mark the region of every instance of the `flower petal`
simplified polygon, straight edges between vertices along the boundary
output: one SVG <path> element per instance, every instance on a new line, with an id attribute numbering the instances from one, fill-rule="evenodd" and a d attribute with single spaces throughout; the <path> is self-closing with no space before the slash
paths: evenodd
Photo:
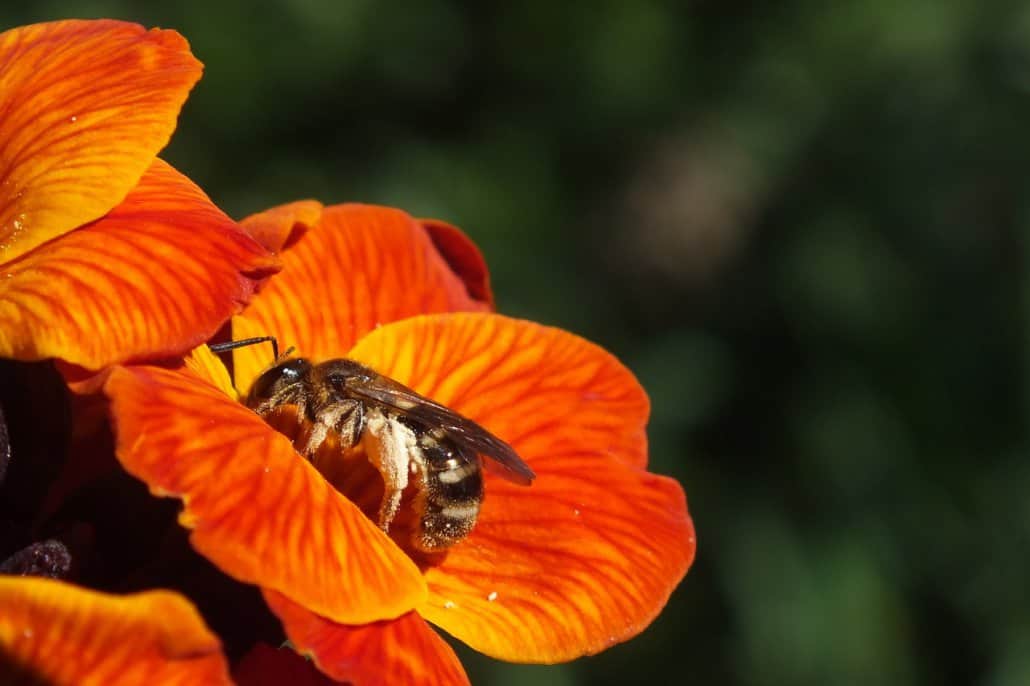
<path id="1" fill-rule="evenodd" d="M 304 200 L 275 207 L 260 213 L 254 214 L 240 221 L 241 226 L 264 247 L 271 252 L 279 252 L 289 247 L 318 222 L 323 210 L 322 204 L 313 200 Z"/>
<path id="2" fill-rule="evenodd" d="M 337 624 L 318 616 L 275 592 L 265 591 L 264 595 L 271 609 L 282 621 L 288 637 L 299 652 L 311 655 L 321 671 L 334 679 L 362 686 L 388 686 L 392 684 L 422 684 L 426 686 L 467 685 L 469 681 L 453 649 L 417 614 L 413 612 L 392 620 L 357 626 Z"/>
<path id="3" fill-rule="evenodd" d="M 352 204 L 326 207 L 317 226 L 281 253 L 283 272 L 268 282 L 244 313 L 233 321 L 233 337 L 237 340 L 254 335 L 275 335 L 282 347 L 293 346 L 303 355 L 319 360 L 342 356 L 360 337 L 382 324 L 423 313 L 486 309 L 486 305 L 470 296 L 465 285 L 437 250 L 424 227 L 402 211 L 388 208 Z M 245 393 L 253 379 L 271 362 L 267 349 L 254 346 L 237 350 L 234 358 L 236 386 Z"/>
<path id="4" fill-rule="evenodd" d="M 642 471 L 647 399 L 630 373 L 601 348 L 560 330 L 489 314 L 453 314 L 414 318 L 383 327 L 363 339 L 349 355 L 406 384 L 478 422 L 509 442 L 538 475 L 532 485 L 524 488 L 487 473 L 486 496 L 473 532 L 438 561 L 429 560 L 425 573 L 430 587 L 430 602 L 418 609 L 421 615 L 479 651 L 502 659 L 524 662 L 556 662 L 594 653 L 637 634 L 657 615 L 691 563 L 696 544 L 682 489 L 675 481 Z"/>
<path id="5" fill-rule="evenodd" d="M 168 591 L 155 591 L 124 596 L 102 594 L 48 579 L 0 576 L 0 683 L 32 674 L 55 686 L 127 686 L 144 683 L 163 686 L 199 684 L 231 684 L 219 640 L 207 628 L 196 609 L 182 596 Z"/>
<path id="6" fill-rule="evenodd" d="M 197 377 L 206 381 L 222 391 L 229 398 L 239 400 L 238 395 L 232 383 L 227 370 L 221 359 L 206 345 L 201 345 L 191 351 L 184 359 L 185 366 Z"/>
<path id="7" fill-rule="evenodd" d="M 250 296 L 257 280 L 275 271 L 278 262 L 211 203 L 198 187 L 161 160 L 157 159 L 125 201 L 100 220 L 45 245 L 11 263 L 0 266 L 0 356 L 28 360 L 56 357 L 93 369 L 115 362 L 146 356 L 178 355 L 210 337 Z"/>
<path id="8" fill-rule="evenodd" d="M 488 480 L 485 500 L 475 528 L 467 540 L 451 548 L 443 562 L 425 571 L 431 597 L 419 614 L 481 652 L 508 661 L 553 663 L 595 653 L 637 635 L 658 615 L 693 560 L 696 539 L 682 490 L 676 481 L 621 465 L 596 454 L 558 454 L 547 460 L 529 459 L 538 476 L 532 486 L 523 489 L 498 479 Z"/>
<path id="9" fill-rule="evenodd" d="M 11 260 L 51 239 L 102 216 L 125 197 L 170 138 L 183 102 L 201 74 L 202 66 L 192 55 L 185 39 L 173 30 L 146 30 L 139 25 L 116 21 L 76 21 L 72 20 L 21 27 L 0 34 L 0 179 L 0 263 Z"/>
<path id="10" fill-rule="evenodd" d="M 466 415 L 532 456 L 567 451 L 598 451 L 627 464 L 643 467 L 647 461 L 646 425 L 650 401 L 632 374 L 616 358 L 599 347 L 562 330 L 491 314 L 458 313 L 409 319 L 375 331 L 364 338 L 347 355 Z"/>
<path id="11" fill-rule="evenodd" d="M 146 482 L 156 495 L 180 497 L 185 505 L 179 521 L 190 530 L 193 546 L 235 579 L 278 590 L 297 602 L 337 621 L 358 623 L 396 617 L 426 598 L 425 584 L 415 565 L 354 505 L 337 493 L 308 462 L 295 453 L 288 439 L 193 371 L 140 366 L 114 368 L 105 384 L 117 436 L 116 456 L 130 473 Z"/>
<path id="12" fill-rule="evenodd" d="M 456 227 L 440 220 L 425 219 L 421 221 L 437 249 L 453 270 L 463 281 L 470 296 L 494 309 L 494 298 L 490 285 L 488 269 L 484 258 L 478 247 L 466 234 Z"/>
<path id="13" fill-rule="evenodd" d="M 337 683 L 319 672 L 312 663 L 292 650 L 285 648 L 276 649 L 264 643 L 259 643 L 242 658 L 233 671 L 233 678 L 238 686 L 281 686 L 285 684 L 292 686 L 331 686 Z"/>

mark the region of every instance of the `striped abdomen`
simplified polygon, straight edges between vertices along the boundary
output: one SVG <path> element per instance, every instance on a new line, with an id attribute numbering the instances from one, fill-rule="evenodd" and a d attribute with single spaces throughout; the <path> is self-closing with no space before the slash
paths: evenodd
<path id="1" fill-rule="evenodd" d="M 474 527 L 483 497 L 483 484 L 480 458 L 476 453 L 458 445 L 440 429 L 424 430 L 415 429 L 423 459 L 423 482 L 416 504 L 420 520 L 413 535 L 413 543 L 416 548 L 427 552 L 440 551 L 465 538 Z"/>

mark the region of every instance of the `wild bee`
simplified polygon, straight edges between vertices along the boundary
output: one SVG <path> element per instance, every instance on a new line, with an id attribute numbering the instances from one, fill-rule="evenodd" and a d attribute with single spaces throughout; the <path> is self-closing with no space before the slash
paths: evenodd
<path id="1" fill-rule="evenodd" d="M 419 518 L 412 534 L 412 546 L 424 552 L 439 552 L 467 537 L 474 527 L 484 496 L 482 466 L 519 485 L 529 485 L 536 475 L 511 446 L 468 418 L 357 362 L 347 359 L 335 359 L 317 364 L 303 358 L 282 359 L 258 377 L 251 387 L 245 403 L 263 418 L 282 406 L 296 405 L 298 419 L 307 425 L 296 448 L 310 460 L 330 434 L 344 451 L 361 446 L 386 485 L 378 513 L 378 525 L 386 532 L 397 513 L 402 494 L 412 477 L 415 485 L 414 507 Z"/>

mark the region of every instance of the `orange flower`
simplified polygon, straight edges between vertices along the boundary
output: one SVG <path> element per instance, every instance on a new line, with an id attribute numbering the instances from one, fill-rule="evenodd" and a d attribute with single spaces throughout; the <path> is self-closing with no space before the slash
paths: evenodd
<path id="1" fill-rule="evenodd" d="M 236 579 L 260 586 L 294 645 L 334 679 L 359 683 L 462 683 L 467 680 L 451 648 L 426 624 L 426 619 L 486 655 L 519 662 L 557 662 L 596 652 L 638 634 L 658 613 L 694 558 L 694 534 L 682 490 L 675 481 L 646 472 L 648 399 L 630 372 L 607 352 L 567 332 L 489 313 L 491 298 L 485 268 L 476 248 L 452 226 L 416 221 L 396 210 L 359 206 L 322 207 L 309 201 L 279 208 L 243 222 L 266 247 L 279 251 L 284 268 L 233 322 L 234 338 L 271 334 L 313 361 L 349 356 L 474 420 L 512 445 L 538 476 L 528 488 L 485 474 L 485 499 L 472 534 L 441 554 L 416 553 L 397 526 L 387 535 L 373 523 L 383 484 L 365 461 L 318 459 L 320 471 L 296 452 L 291 442 L 239 402 L 227 371 L 205 348 L 196 349 L 181 367 L 129 366 L 114 369 L 106 381 L 122 465 L 159 494 L 183 499 L 182 525 L 192 529 L 192 545 Z M 266 346 L 253 346 L 234 354 L 236 388 L 245 389 L 272 358 Z"/>
<path id="2" fill-rule="evenodd" d="M 55 686 L 127 686 L 145 683 L 167 686 L 197 684 L 231 684 L 219 641 L 206 627 L 195 608 L 183 596 L 162 590 L 120 597 L 84 590 L 50 579 L 0 576 L 0 681 L 5 684 L 25 684 L 46 683 Z"/>
<path id="3" fill-rule="evenodd" d="M 0 357 L 32 360 L 56 357 L 93 370 L 113 362 L 180 353 L 209 338 L 251 293 L 256 280 L 276 270 L 276 262 L 206 197 L 193 183 L 155 156 L 168 142 L 184 100 L 202 71 L 180 34 L 116 21 L 59 21 L 18 28 L 0 34 L 0 203 Z"/>

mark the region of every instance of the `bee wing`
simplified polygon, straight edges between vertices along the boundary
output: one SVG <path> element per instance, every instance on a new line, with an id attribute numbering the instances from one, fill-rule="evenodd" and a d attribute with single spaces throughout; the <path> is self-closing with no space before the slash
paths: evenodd
<path id="1" fill-rule="evenodd" d="M 381 376 L 370 382 L 350 378 L 346 385 L 347 391 L 356 397 L 386 406 L 400 414 L 430 426 L 437 426 L 444 430 L 454 441 L 490 459 L 484 461 L 484 466 L 490 471 L 520 485 L 529 485 L 535 477 L 535 473 L 518 455 L 510 445 L 492 434 L 480 425 L 456 413 L 448 408 L 417 393 L 404 385 Z"/>
<path id="2" fill-rule="evenodd" d="M 443 426 L 449 436 L 457 442 L 489 458 L 482 463 L 487 470 L 519 485 L 530 485 L 535 476 L 534 472 L 518 455 L 510 445 L 492 434 L 476 423 L 463 417 L 451 413 L 451 417 L 456 417 L 457 421 Z"/>

